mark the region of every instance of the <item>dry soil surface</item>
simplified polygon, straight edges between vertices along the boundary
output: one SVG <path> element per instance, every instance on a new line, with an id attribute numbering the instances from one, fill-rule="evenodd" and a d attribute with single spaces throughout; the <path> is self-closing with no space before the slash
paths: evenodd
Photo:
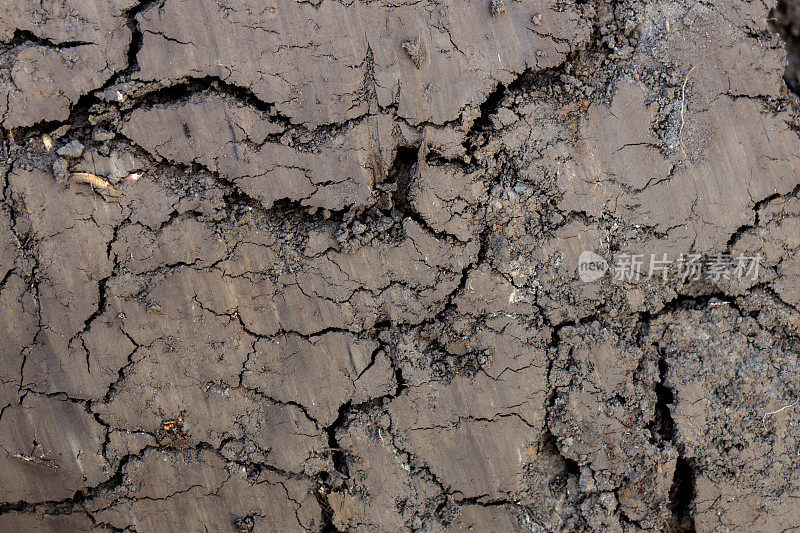
<path id="1" fill-rule="evenodd" d="M 0 531 L 119 532 L 272 531 L 796 531 L 800 522 L 800 111 L 800 5 L 787 0 L 613 0 L 6 0 L 0 16 Z M 702 275 L 687 277 L 676 260 L 667 270 L 625 277 L 619 258 L 701 256 Z M 759 257 L 755 275 L 710 275 L 712 258 Z M 578 268 L 585 250 L 616 267 L 592 282 L 582 281 Z"/>

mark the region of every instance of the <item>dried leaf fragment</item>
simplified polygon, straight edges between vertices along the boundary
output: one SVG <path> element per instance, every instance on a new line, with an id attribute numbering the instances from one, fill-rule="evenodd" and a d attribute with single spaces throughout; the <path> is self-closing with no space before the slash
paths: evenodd
<path id="1" fill-rule="evenodd" d="M 45 150 L 48 152 L 52 149 L 53 145 L 53 140 L 51 136 L 47 134 L 43 134 L 41 137 Z"/>

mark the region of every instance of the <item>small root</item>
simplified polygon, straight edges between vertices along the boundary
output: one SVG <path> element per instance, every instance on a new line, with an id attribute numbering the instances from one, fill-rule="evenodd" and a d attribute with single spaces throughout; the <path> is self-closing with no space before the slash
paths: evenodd
<path id="1" fill-rule="evenodd" d="M 678 141 L 681 145 L 681 150 L 685 152 L 683 149 L 682 133 L 684 128 L 685 122 L 685 104 L 686 88 L 690 75 L 695 68 L 694 65 L 687 73 L 684 80 L 681 91 L 682 95 L 681 102 L 680 114 L 681 118 L 681 122 L 678 133 Z"/>
<path id="2" fill-rule="evenodd" d="M 792 407 L 793 407 L 799 403 L 800 403 L 800 400 L 797 400 L 791 404 L 789 404 L 777 410 L 770 412 L 765 413 L 762 417 L 762 421 L 766 419 L 767 416 L 769 416 L 777 414 Z"/>
<path id="3" fill-rule="evenodd" d="M 72 179 L 77 183 L 85 183 L 90 185 L 94 189 L 98 189 L 107 193 L 111 196 L 119 196 L 120 191 L 104 179 L 94 174 L 83 172 L 76 172 L 71 175 Z"/>

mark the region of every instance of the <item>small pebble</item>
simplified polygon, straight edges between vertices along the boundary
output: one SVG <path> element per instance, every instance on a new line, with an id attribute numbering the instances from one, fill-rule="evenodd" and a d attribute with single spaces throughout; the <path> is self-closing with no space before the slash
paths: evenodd
<path id="1" fill-rule="evenodd" d="M 490 7 L 490 14 L 495 17 L 505 12 L 506 10 L 503 0 L 491 0 Z"/>
<path id="2" fill-rule="evenodd" d="M 73 140 L 67 144 L 57 150 L 57 154 L 63 157 L 71 158 L 75 158 L 80 157 L 83 153 L 84 149 L 84 145 L 77 140 Z"/>
<path id="3" fill-rule="evenodd" d="M 94 141 L 100 142 L 104 142 L 110 140 L 114 138 L 115 134 L 103 128 L 97 127 L 93 131 L 92 136 Z"/>
<path id="4" fill-rule="evenodd" d="M 69 125 L 64 125 L 49 133 L 51 134 L 50 135 L 53 139 L 57 139 L 61 137 L 67 133 L 69 131 L 70 127 Z"/>
<path id="5" fill-rule="evenodd" d="M 408 39 L 402 43 L 402 46 L 409 56 L 417 69 L 420 69 L 425 60 L 426 56 L 426 51 L 418 39 Z"/>
<path id="6" fill-rule="evenodd" d="M 55 178 L 58 183 L 65 183 L 69 177 L 69 173 L 68 164 L 66 160 L 59 157 L 53 164 L 53 173 Z"/>

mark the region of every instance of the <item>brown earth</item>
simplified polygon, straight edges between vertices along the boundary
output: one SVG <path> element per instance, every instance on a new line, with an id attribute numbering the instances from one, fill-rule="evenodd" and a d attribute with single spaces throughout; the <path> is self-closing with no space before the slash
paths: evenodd
<path id="1" fill-rule="evenodd" d="M 352 1 L 158 0 L 8 0 L 0 14 L 0 500 L 0 531 L 793 531 L 800 521 L 800 238 L 800 103 L 800 3 L 791 1 L 603 0 Z M 677 271 L 625 281 L 612 272 L 591 283 L 579 279 L 579 254 L 593 250 L 610 263 L 625 253 L 761 256 L 759 276 L 683 279 Z"/>

